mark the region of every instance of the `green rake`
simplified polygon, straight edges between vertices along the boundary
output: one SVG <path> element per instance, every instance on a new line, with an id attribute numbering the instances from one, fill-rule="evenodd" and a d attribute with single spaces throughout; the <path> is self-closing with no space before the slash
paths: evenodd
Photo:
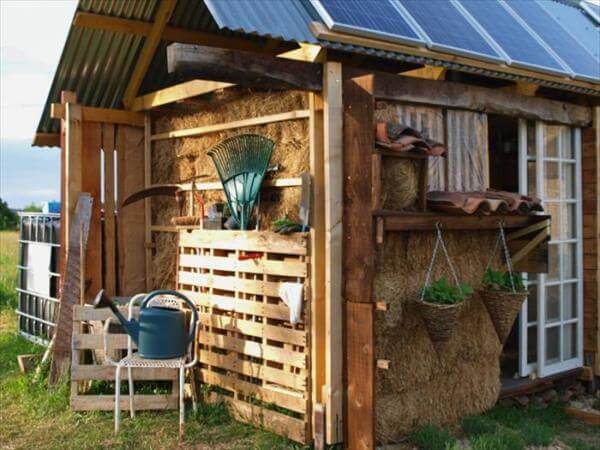
<path id="1" fill-rule="evenodd" d="M 208 153 L 215 165 L 224 188 L 229 208 L 241 230 L 247 230 L 249 221 L 266 171 L 274 148 L 274 142 L 266 137 L 254 134 L 243 134 L 225 140 L 213 147 Z"/>

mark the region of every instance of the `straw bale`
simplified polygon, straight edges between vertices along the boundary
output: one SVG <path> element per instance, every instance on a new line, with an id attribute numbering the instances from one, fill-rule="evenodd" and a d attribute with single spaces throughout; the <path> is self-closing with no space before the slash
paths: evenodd
<path id="1" fill-rule="evenodd" d="M 175 278 L 177 251 L 177 241 L 178 235 L 175 233 L 153 233 L 153 239 L 155 246 L 155 251 L 152 260 L 152 269 L 153 289 L 173 289 L 175 286 L 176 276 Z"/>
<path id="2" fill-rule="evenodd" d="M 410 160 L 394 158 L 384 158 L 382 166 L 382 209 L 397 210 L 411 209 L 416 205 L 418 194 L 418 171 L 415 162 Z"/>
<path id="3" fill-rule="evenodd" d="M 207 151 L 226 138 L 245 133 L 254 133 L 263 135 L 275 141 L 275 147 L 270 164 L 279 164 L 280 170 L 275 173 L 268 173 L 268 179 L 298 177 L 304 172 L 309 170 L 309 144 L 308 119 L 301 119 L 212 133 L 200 136 L 154 141 L 152 147 L 152 183 L 177 183 L 201 175 L 209 175 L 197 181 L 219 181 L 218 175 Z M 185 102 L 167 106 L 152 111 L 153 133 L 192 128 L 213 124 L 217 124 L 308 108 L 308 94 L 301 91 L 270 91 L 239 88 L 229 88 Z M 297 221 L 300 198 L 300 187 L 262 189 L 259 212 L 260 216 L 260 229 L 271 229 L 273 221 L 286 216 Z M 156 244 L 154 265 L 162 287 L 175 287 L 163 284 L 174 280 L 176 247 L 173 240 L 160 233 L 153 233 Z M 171 225 L 170 218 L 179 215 L 174 199 L 160 197 L 152 199 L 152 223 L 156 225 Z M 212 191 L 202 191 L 204 202 L 225 202 L 222 190 Z"/>
<path id="4" fill-rule="evenodd" d="M 376 416 L 378 441 L 387 443 L 397 441 L 417 424 L 430 423 L 441 425 L 455 425 L 464 415 L 478 413 L 490 407 L 496 402 L 500 389 L 499 374 L 499 359 L 501 348 L 492 323 L 480 298 L 476 294 L 467 302 L 459 325 L 451 338 L 439 352 L 435 351 L 414 302 L 423 283 L 435 241 L 435 233 L 431 232 L 388 233 L 377 255 L 377 270 L 374 287 L 376 299 L 389 303 L 389 311 L 377 313 L 376 322 L 376 357 L 391 360 L 389 370 L 378 370 L 376 384 Z M 480 287 L 484 269 L 496 237 L 495 232 L 465 232 L 444 232 L 449 252 L 458 271 L 461 281 L 469 283 L 476 289 Z M 431 279 L 444 275 L 451 281 L 451 273 L 439 254 Z"/>

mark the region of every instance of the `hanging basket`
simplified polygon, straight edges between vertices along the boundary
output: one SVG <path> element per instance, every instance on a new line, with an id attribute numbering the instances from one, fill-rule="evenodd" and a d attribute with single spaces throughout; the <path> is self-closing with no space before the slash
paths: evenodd
<path id="1" fill-rule="evenodd" d="M 417 306 L 429 335 L 432 342 L 436 350 L 440 350 L 441 346 L 450 339 L 453 332 L 459 323 L 462 312 L 467 299 L 459 303 L 448 305 L 443 305 L 430 303 L 420 300 L 416 302 Z"/>
<path id="2" fill-rule="evenodd" d="M 516 318 L 524 301 L 528 295 L 527 291 L 512 292 L 488 290 L 484 290 L 479 293 L 488 311 L 501 344 L 504 345 L 510 333 Z"/>

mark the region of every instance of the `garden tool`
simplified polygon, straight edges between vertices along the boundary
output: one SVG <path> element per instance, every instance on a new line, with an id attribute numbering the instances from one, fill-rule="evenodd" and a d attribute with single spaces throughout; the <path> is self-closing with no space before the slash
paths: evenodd
<path id="1" fill-rule="evenodd" d="M 249 221 L 253 211 L 274 147 L 273 141 L 263 136 L 252 134 L 244 134 L 227 139 L 213 147 L 208 153 L 215 165 L 223 186 L 229 208 L 233 217 L 238 224 L 241 230 L 247 230 Z"/>
<path id="2" fill-rule="evenodd" d="M 181 357 L 185 355 L 189 344 L 195 335 L 195 325 L 197 321 L 197 312 L 194 304 L 185 296 L 177 291 L 165 290 L 160 290 L 149 293 L 144 299 L 140 307 L 139 320 L 127 320 L 122 314 L 114 302 L 101 290 L 97 295 L 93 303 L 94 308 L 100 308 L 109 307 L 121 324 L 127 333 L 138 346 L 138 353 L 140 357 L 150 359 L 169 359 Z M 185 312 L 179 309 L 175 309 L 163 306 L 148 307 L 149 303 L 156 296 L 178 297 L 189 305 L 193 316 L 192 326 L 188 334 L 185 333 Z"/>

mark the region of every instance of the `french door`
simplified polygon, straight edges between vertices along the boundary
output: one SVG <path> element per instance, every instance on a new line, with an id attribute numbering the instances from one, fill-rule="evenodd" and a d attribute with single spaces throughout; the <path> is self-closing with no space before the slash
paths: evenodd
<path id="1" fill-rule="evenodd" d="M 524 304 L 519 318 L 520 330 L 520 361 L 519 370 L 521 376 L 535 375 L 542 377 L 581 366 L 583 361 L 583 282 L 582 237 L 581 136 L 580 129 L 522 120 L 519 129 L 519 185 L 521 193 L 539 197 L 542 201 L 545 211 L 552 216 L 551 235 L 549 246 L 549 271 L 545 274 L 530 274 L 526 280 L 531 294 Z"/>

